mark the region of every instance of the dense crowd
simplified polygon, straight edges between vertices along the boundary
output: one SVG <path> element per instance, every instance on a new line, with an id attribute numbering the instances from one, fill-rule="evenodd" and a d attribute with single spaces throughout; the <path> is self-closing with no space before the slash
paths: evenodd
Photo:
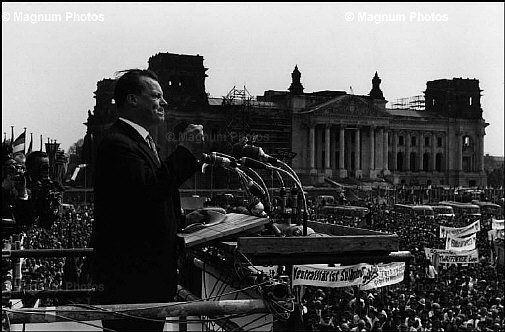
<path id="1" fill-rule="evenodd" d="M 64 208 L 61 218 L 54 223 L 50 230 L 34 226 L 27 230 L 24 243 L 24 249 L 45 249 L 82 248 L 87 247 L 91 233 L 91 226 L 93 218 L 93 209 L 86 205 L 82 205 L 75 207 L 73 206 Z M 35 289 L 61 288 L 62 286 L 65 258 L 26 258 L 23 273 L 26 288 L 39 287 Z M 78 257 L 75 262 L 78 269 L 82 266 L 83 260 Z"/>
<path id="2" fill-rule="evenodd" d="M 304 328 L 310 331 L 504 331 L 504 298 L 503 267 L 500 271 L 493 263 L 490 256 L 491 249 L 486 230 L 490 228 L 489 220 L 482 220 L 482 229 L 476 237 L 480 260 L 477 264 L 442 266 L 434 273 L 425 257 L 424 248 L 444 248 L 444 240 L 438 237 L 440 223 L 454 227 L 466 226 L 472 221 L 463 217 L 449 221 L 442 221 L 426 218 L 413 218 L 393 213 L 384 205 L 371 205 L 368 220 L 346 217 L 326 216 L 332 223 L 369 228 L 390 233 L 396 233 L 399 237 L 400 250 L 409 250 L 414 257 L 406 272 L 404 282 L 372 291 L 360 291 L 356 288 L 328 288 L 306 287 L 302 300 Z M 35 225 L 26 230 L 23 242 L 24 249 L 65 248 L 82 248 L 88 245 L 93 217 L 93 208 L 88 205 L 64 206 L 61 218 L 48 230 Z M 69 260 L 65 258 L 26 258 L 22 267 L 22 288 L 28 290 L 63 289 L 69 274 L 79 276 L 83 267 L 84 259 Z M 40 305 L 56 304 L 48 299 Z"/>
<path id="3" fill-rule="evenodd" d="M 414 218 L 391 212 L 386 205 L 372 205 L 368 223 L 354 218 L 335 216 L 326 217 L 333 223 L 351 226 L 358 226 L 398 234 L 400 250 L 407 250 L 412 253 L 413 259 L 407 269 L 404 282 L 372 291 L 360 291 L 356 289 L 344 289 L 307 287 L 303 300 L 305 329 L 312 331 L 494 331 L 504 331 L 504 269 L 495 266 L 490 253 L 492 249 L 487 237 L 487 231 L 490 227 L 490 219 L 481 220 L 482 230 L 476 234 L 480 260 L 477 264 L 459 265 L 441 265 L 437 271 L 426 258 L 424 248 L 444 248 L 445 240 L 439 238 L 439 224 L 454 227 L 466 226 L 473 221 L 468 218 L 457 218 L 453 220 L 441 220 L 429 218 Z"/>
<path id="4" fill-rule="evenodd" d="M 50 229 L 46 229 L 37 224 L 24 228 L 21 237 L 21 245 L 23 249 L 54 249 L 83 248 L 88 246 L 91 233 L 93 216 L 93 210 L 91 206 L 85 205 L 70 206 L 61 206 L 61 216 L 54 223 Z M 79 276 L 84 263 L 84 258 L 78 257 L 74 259 L 68 259 L 64 257 L 38 257 L 34 258 L 26 258 L 22 259 L 21 273 L 22 277 L 21 282 L 21 289 L 26 290 L 43 292 L 45 290 L 71 288 L 80 281 L 74 276 Z M 53 304 L 56 302 L 46 299 L 42 301 L 41 305 Z"/>

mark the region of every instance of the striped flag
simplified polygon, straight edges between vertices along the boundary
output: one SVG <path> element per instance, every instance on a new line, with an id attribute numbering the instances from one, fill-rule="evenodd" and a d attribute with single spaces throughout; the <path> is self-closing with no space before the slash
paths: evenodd
<path id="1" fill-rule="evenodd" d="M 25 132 L 23 132 L 23 133 L 19 135 L 13 143 L 12 145 L 13 149 L 13 154 L 22 153 L 26 152 L 25 151 Z"/>
<path id="2" fill-rule="evenodd" d="M 33 151 L 32 150 L 33 137 L 32 133 L 30 133 L 31 137 L 30 143 L 26 154 L 28 155 L 29 154 Z"/>

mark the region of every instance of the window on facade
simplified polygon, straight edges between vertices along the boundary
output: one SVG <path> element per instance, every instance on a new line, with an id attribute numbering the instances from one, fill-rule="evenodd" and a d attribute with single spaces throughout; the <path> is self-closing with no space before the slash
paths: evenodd
<path id="1" fill-rule="evenodd" d="M 396 167 L 398 171 L 404 171 L 403 166 L 403 160 L 404 156 L 402 152 L 399 152 L 397 155 L 397 167 Z"/>
<path id="2" fill-rule="evenodd" d="M 437 140 L 437 145 L 438 147 L 442 147 L 442 137 L 438 137 Z"/>
<path id="3" fill-rule="evenodd" d="M 469 97 L 469 104 L 471 107 L 472 103 L 472 97 Z"/>
<path id="4" fill-rule="evenodd" d="M 471 141 L 470 136 L 464 136 L 463 139 L 463 147 L 466 148 L 470 147 L 471 145 Z"/>
<path id="5" fill-rule="evenodd" d="M 472 158 L 469 156 L 464 156 L 463 159 L 463 171 L 466 172 L 471 172 L 472 170 Z"/>
<path id="6" fill-rule="evenodd" d="M 411 137 L 411 146 L 416 146 L 417 141 L 416 138 L 417 137 Z"/>
<path id="7" fill-rule="evenodd" d="M 435 168 L 437 172 L 441 172 L 442 170 L 442 155 L 441 153 L 437 153 L 436 155 L 436 159 Z"/>
<path id="8" fill-rule="evenodd" d="M 398 145 L 403 146 L 404 144 L 404 135 L 403 137 L 402 135 L 398 137 Z"/>
<path id="9" fill-rule="evenodd" d="M 430 168 L 429 163 L 430 165 L 430 157 L 429 153 L 424 153 L 423 156 L 423 169 L 424 171 L 428 171 Z"/>
<path id="10" fill-rule="evenodd" d="M 425 137 L 425 140 L 424 145 L 427 147 L 431 146 L 430 145 L 430 138 L 429 137 Z"/>
<path id="11" fill-rule="evenodd" d="M 417 155 L 415 152 L 412 152 L 410 155 L 410 171 L 417 171 L 418 168 L 416 167 Z"/>

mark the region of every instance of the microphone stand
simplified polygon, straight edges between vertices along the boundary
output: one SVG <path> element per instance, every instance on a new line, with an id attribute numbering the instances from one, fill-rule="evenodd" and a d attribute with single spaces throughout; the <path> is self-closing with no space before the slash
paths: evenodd
<path id="1" fill-rule="evenodd" d="M 298 188 L 302 193 L 303 203 L 304 209 L 302 221 L 303 227 L 303 236 L 307 236 L 308 211 L 307 201 L 305 196 L 303 193 L 303 187 L 296 173 L 293 176 L 294 171 L 287 165 L 286 164 L 281 162 L 284 166 L 285 167 L 287 167 L 290 171 L 285 170 L 257 160 L 254 160 L 257 162 L 263 165 L 263 167 L 268 168 L 266 169 L 276 170 L 276 171 L 286 175 L 292 179 Z"/>
<path id="2" fill-rule="evenodd" d="M 243 166 L 241 166 L 245 169 L 246 169 L 253 174 L 258 180 L 259 178 L 259 183 L 262 187 L 265 192 L 266 197 L 268 205 L 268 209 L 270 212 L 272 206 L 270 194 L 269 195 L 268 189 L 265 183 L 261 177 L 256 171 L 251 168 Z"/>
<path id="3" fill-rule="evenodd" d="M 298 188 L 302 193 L 302 194 L 304 209 L 302 216 L 303 234 L 303 236 L 307 236 L 308 211 L 307 203 L 306 198 L 304 193 L 303 195 L 303 187 L 297 178 L 287 171 L 273 166 L 269 166 L 274 169 L 289 176 L 294 181 Z"/>

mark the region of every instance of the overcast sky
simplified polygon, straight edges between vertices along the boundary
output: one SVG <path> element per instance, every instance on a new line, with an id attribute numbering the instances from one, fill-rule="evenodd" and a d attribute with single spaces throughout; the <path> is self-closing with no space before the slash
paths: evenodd
<path id="1" fill-rule="evenodd" d="M 262 95 L 264 90 L 287 90 L 291 80 L 290 74 L 296 63 L 300 69 L 305 92 L 321 90 L 353 90 L 355 94 L 368 94 L 375 71 L 379 73 L 385 98 L 390 101 L 423 93 L 429 80 L 458 77 L 479 79 L 482 92 L 483 117 L 490 125 L 486 128 L 485 153 L 504 156 L 504 5 L 479 3 L 451 4 L 287 4 L 240 3 L 190 4 L 112 4 L 84 3 L 52 4 L 2 3 L 2 129 L 10 139 L 10 126 L 14 125 L 16 137 L 27 126 L 27 133 L 33 132 L 38 150 L 40 133 L 45 143 L 48 137 L 62 143 L 65 150 L 85 134 L 87 113 L 94 105 L 93 93 L 99 80 L 112 77 L 116 71 L 135 67 L 146 68 L 149 57 L 159 52 L 202 55 L 207 69 L 206 90 L 213 96 L 222 97 L 235 85 L 246 86 L 252 95 Z"/>

